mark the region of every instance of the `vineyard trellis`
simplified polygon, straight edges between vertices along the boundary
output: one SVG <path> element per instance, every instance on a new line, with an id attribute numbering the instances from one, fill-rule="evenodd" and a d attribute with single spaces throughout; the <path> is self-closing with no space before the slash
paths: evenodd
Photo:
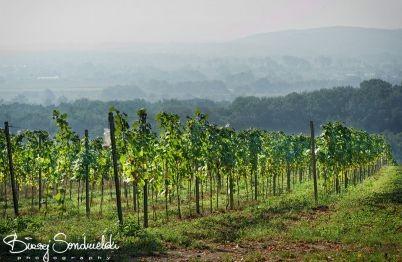
<path id="1" fill-rule="evenodd" d="M 148 228 L 149 220 L 169 219 L 173 216 L 197 216 L 223 210 L 233 210 L 244 204 L 250 204 L 265 200 L 272 195 L 278 195 L 292 191 L 298 183 L 313 182 L 315 201 L 319 200 L 317 190 L 322 194 L 339 193 L 377 171 L 383 165 L 393 162 L 389 145 L 382 136 L 346 126 L 339 122 L 329 122 L 322 126 L 322 133 L 314 138 L 314 127 L 311 121 L 311 135 L 289 135 L 282 132 L 271 132 L 254 128 L 238 131 L 228 126 L 219 126 L 209 122 L 207 117 L 198 110 L 182 124 L 177 114 L 162 112 L 156 116 L 159 134 L 154 132 L 147 118 L 147 110 L 141 109 L 137 112 L 138 120 L 130 125 L 126 114 L 112 108 L 109 114 L 110 137 L 90 139 L 87 129 L 82 139 L 70 128 L 67 115 L 54 110 L 53 118 L 58 129 L 52 137 L 47 131 L 23 130 L 10 135 L 8 122 L 0 133 L 0 161 L 1 199 L 3 203 L 3 216 L 6 216 L 11 192 L 16 216 L 20 213 L 18 209 L 24 191 L 26 200 L 30 197 L 30 212 L 43 212 L 47 215 L 50 204 L 63 215 L 70 208 L 80 210 L 85 187 L 85 213 L 89 218 L 95 204 L 99 205 L 99 213 L 103 215 L 108 189 L 110 194 L 109 202 L 117 211 L 118 220 L 123 223 L 123 214 L 131 213 Z M 77 201 L 73 200 L 72 195 L 77 195 Z"/>

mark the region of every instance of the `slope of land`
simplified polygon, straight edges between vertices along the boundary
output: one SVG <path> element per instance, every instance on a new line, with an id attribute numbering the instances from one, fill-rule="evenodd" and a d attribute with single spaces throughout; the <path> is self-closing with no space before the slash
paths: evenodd
<path id="1" fill-rule="evenodd" d="M 125 216 L 125 223 L 122 227 L 118 226 L 112 200 L 104 209 L 105 215 L 97 215 L 98 210 L 94 209 L 91 219 L 85 219 L 83 209 L 62 214 L 57 208 L 49 209 L 49 213 L 43 213 L 36 216 L 23 216 L 17 219 L 0 219 L 0 238 L 14 231 L 21 237 L 30 237 L 35 241 L 45 243 L 59 232 L 65 233 L 70 241 L 82 242 L 82 235 L 86 236 L 88 242 L 93 242 L 103 234 L 107 235 L 112 234 L 114 239 L 120 246 L 120 250 L 112 253 L 117 261 L 279 261 L 287 260 L 370 261 L 401 261 L 402 246 L 402 166 L 389 166 L 383 168 L 380 172 L 366 179 L 360 184 L 342 191 L 340 195 L 324 193 L 321 188 L 318 207 L 313 202 L 311 180 L 297 185 L 291 193 L 261 199 L 258 203 L 242 199 L 236 210 L 230 211 L 223 209 L 199 218 L 188 216 L 181 220 L 171 217 L 170 222 L 158 222 L 146 230 L 137 225 L 137 218 L 135 214 Z M 0 250 L 0 261 L 15 261 L 15 255 L 10 256 L 7 245 L 2 244 Z M 67 255 L 74 256 L 82 256 L 88 260 L 88 252 L 81 250 Z M 32 255 L 43 256 L 43 251 L 36 251 Z M 204 207 L 208 214 L 208 199 Z M 95 254 L 105 257 L 105 253 L 100 252 Z M 164 216 L 157 211 L 156 215 Z"/>
<path id="2" fill-rule="evenodd" d="M 321 198 L 321 206 L 315 208 L 311 200 L 311 186 L 307 184 L 285 197 L 274 197 L 262 204 L 249 207 L 244 210 L 222 215 L 216 215 L 179 224 L 172 224 L 159 228 L 150 229 L 155 234 L 161 236 L 168 249 L 167 253 L 158 257 L 149 257 L 145 260 L 205 261 L 266 261 L 301 260 L 386 261 L 400 261 L 402 250 L 402 167 L 386 167 L 379 173 L 341 195 Z"/>

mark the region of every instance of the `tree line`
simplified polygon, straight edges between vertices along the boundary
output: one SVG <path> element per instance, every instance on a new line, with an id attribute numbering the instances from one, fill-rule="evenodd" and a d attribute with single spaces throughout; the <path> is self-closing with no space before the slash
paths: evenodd
<path id="1" fill-rule="evenodd" d="M 102 134 L 104 128 L 108 126 L 107 120 L 104 116 L 112 105 L 124 112 L 130 113 L 134 112 L 139 108 L 147 108 L 150 124 L 156 126 L 156 116 L 159 111 L 173 112 L 183 118 L 192 114 L 194 108 L 198 108 L 207 115 L 211 121 L 221 125 L 229 124 L 236 129 L 246 129 L 252 127 L 275 131 L 281 130 L 287 133 L 308 133 L 305 124 L 312 118 L 319 126 L 329 121 L 340 121 L 350 126 L 363 129 L 369 132 L 384 133 L 391 143 L 395 157 L 398 161 L 402 161 L 402 102 L 402 85 L 393 85 L 378 79 L 371 80 L 362 82 L 358 88 L 350 87 L 338 87 L 310 92 L 296 93 L 278 97 L 240 97 L 231 102 L 216 102 L 198 99 L 190 100 L 166 100 L 152 103 L 144 100 L 116 101 L 105 102 L 86 100 L 79 100 L 69 103 L 63 103 L 57 106 L 46 106 L 12 103 L 14 104 L 0 104 L 0 120 L 13 122 L 15 130 L 22 129 L 41 129 L 55 134 L 56 129 L 50 116 L 55 108 L 70 115 L 70 124 L 73 130 L 82 135 L 89 126 L 89 136 L 97 136 Z M 131 122 L 136 119 L 136 114 L 129 114 L 128 118 Z"/>

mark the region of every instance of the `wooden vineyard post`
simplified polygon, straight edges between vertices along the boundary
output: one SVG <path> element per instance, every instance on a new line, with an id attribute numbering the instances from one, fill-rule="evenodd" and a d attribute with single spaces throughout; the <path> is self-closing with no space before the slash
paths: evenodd
<path id="1" fill-rule="evenodd" d="M 42 203 L 42 169 L 40 165 L 39 169 L 38 188 L 38 195 L 39 193 L 38 200 L 39 210 L 41 209 Z M 41 135 L 39 135 L 38 142 L 39 152 L 43 152 L 41 150 L 42 144 L 42 140 Z"/>
<path id="2" fill-rule="evenodd" d="M 315 145 L 314 124 L 313 121 L 310 121 L 311 140 L 311 163 L 313 179 L 314 187 L 314 194 L 315 204 L 318 205 L 318 196 L 317 183 L 316 168 L 316 164 Z"/>
<path id="3" fill-rule="evenodd" d="M 89 145 L 88 130 L 85 130 L 85 160 L 84 164 L 85 168 L 85 186 L 86 210 L 86 216 L 89 217 L 90 215 L 90 208 L 89 189 L 89 149 Z"/>
<path id="4" fill-rule="evenodd" d="M 287 183 L 287 192 L 290 192 L 291 190 L 291 170 L 289 165 L 288 163 L 286 167 Z"/>
<path id="5" fill-rule="evenodd" d="M 143 220 L 143 224 L 144 228 L 147 228 L 148 226 L 148 179 L 146 179 L 144 180 L 143 193 L 143 213 L 144 215 Z"/>
<path id="6" fill-rule="evenodd" d="M 254 174 L 254 188 L 255 186 L 254 195 L 254 200 L 257 201 L 258 197 L 258 174 L 256 169 L 253 170 Z"/>
<path id="7" fill-rule="evenodd" d="M 196 173 L 195 182 L 195 188 L 196 204 L 196 211 L 197 215 L 200 215 L 201 214 L 200 207 L 200 179 Z"/>
<path id="8" fill-rule="evenodd" d="M 121 196 L 119 180 L 118 172 L 117 155 L 116 148 L 115 133 L 114 120 L 113 113 L 109 111 L 109 119 L 108 117 L 110 130 L 110 135 L 112 150 L 112 154 L 113 168 L 115 184 L 116 194 L 116 202 L 118 214 L 118 217 L 120 225 L 124 224 L 123 223 L 123 217 L 121 203 Z"/>
<path id="9" fill-rule="evenodd" d="M 234 193 L 233 195 L 234 188 L 233 177 L 232 170 L 230 170 L 229 177 L 229 209 L 232 210 L 234 209 Z"/>
<path id="10" fill-rule="evenodd" d="M 143 224 L 144 228 L 147 228 L 149 223 L 148 218 L 148 184 L 149 182 L 147 178 L 145 180 L 144 178 L 143 195 Z M 142 109 L 138 111 L 139 121 L 140 125 L 139 126 L 139 131 L 141 136 L 145 136 L 148 131 L 147 130 L 147 123 L 146 125 L 147 119 L 147 114 L 145 110 Z M 153 197 L 153 192 L 152 195 Z"/>
<path id="11" fill-rule="evenodd" d="M 9 170 L 11 182 L 13 200 L 14 212 L 15 216 L 19 216 L 18 205 L 17 190 L 16 185 L 13 162 L 12 157 L 12 150 L 10 136 L 9 130 L 9 126 L 8 122 L 4 122 L 5 128 L 5 132 L 7 148 L 7 152 L 9 165 Z"/>

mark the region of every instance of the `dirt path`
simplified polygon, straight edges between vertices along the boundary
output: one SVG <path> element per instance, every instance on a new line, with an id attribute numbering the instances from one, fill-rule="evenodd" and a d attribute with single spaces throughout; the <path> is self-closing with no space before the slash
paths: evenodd
<path id="1" fill-rule="evenodd" d="M 205 243 L 206 249 L 186 249 L 170 250 L 165 254 L 149 257 L 143 257 L 137 261 L 283 261 L 284 254 L 288 260 L 294 260 L 299 256 L 303 254 L 326 251 L 339 251 L 347 249 L 352 251 L 352 248 L 340 244 L 327 242 L 307 243 L 309 242 L 291 242 L 280 239 L 270 239 L 270 240 L 255 242 L 218 244 L 216 243 Z M 326 206 L 316 208 L 310 212 L 299 212 L 297 217 L 301 220 L 312 221 L 316 219 L 321 215 L 330 212 Z M 329 256 L 328 261 L 333 260 Z M 280 257 L 277 253 L 281 253 Z"/>

